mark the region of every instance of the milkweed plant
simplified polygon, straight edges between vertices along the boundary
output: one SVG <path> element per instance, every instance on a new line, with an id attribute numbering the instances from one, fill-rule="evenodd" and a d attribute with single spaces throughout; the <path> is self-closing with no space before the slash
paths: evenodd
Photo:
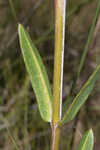
<path id="1" fill-rule="evenodd" d="M 66 110 L 66 104 L 62 105 L 62 96 L 63 74 L 64 52 L 65 27 L 65 18 L 67 1 L 65 0 L 55 0 L 55 36 L 54 65 L 53 86 L 53 92 L 52 92 L 50 84 L 45 67 L 43 63 L 42 59 L 39 54 L 37 49 L 31 39 L 28 33 L 21 24 L 19 24 L 18 29 L 20 45 L 23 57 L 28 74 L 29 72 L 30 79 L 37 101 L 40 114 L 43 120 L 50 123 L 51 129 L 51 150 L 59 150 L 59 145 L 61 134 L 61 129 L 63 125 L 68 123 L 74 119 L 81 108 L 88 98 L 88 97 L 93 89 L 95 83 L 98 78 L 100 71 L 100 65 L 98 65 L 88 80 L 83 86 L 79 92 L 74 98 L 72 102 Z M 88 40 L 84 49 L 78 70 L 75 77 L 76 77 L 74 81 L 73 80 L 73 85 L 71 89 L 70 96 L 73 89 L 82 69 L 90 42 L 93 34 L 95 25 L 100 7 L 100 1 L 98 1 L 98 4 L 95 17 L 92 24 L 89 35 Z M 94 141 L 93 132 L 91 128 L 90 130 L 86 132 L 83 136 L 77 149 L 78 150 L 93 150 Z M 62 114 L 62 110 L 64 110 L 63 116 Z"/>

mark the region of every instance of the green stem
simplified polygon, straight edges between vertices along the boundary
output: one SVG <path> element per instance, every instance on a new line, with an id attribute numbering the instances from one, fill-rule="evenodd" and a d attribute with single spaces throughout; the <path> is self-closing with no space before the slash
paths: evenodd
<path id="1" fill-rule="evenodd" d="M 53 93 L 53 109 L 52 126 L 52 137 L 51 150 L 58 150 L 59 148 L 60 131 L 60 129 L 58 127 L 58 123 L 60 122 L 62 113 L 62 91 L 63 75 L 63 71 L 64 49 L 64 43 L 65 27 L 65 14 L 66 4 L 66 0 L 55 0 L 55 48 L 54 65 L 54 76 Z"/>
<path id="2" fill-rule="evenodd" d="M 59 127 L 55 126 L 53 127 L 52 128 L 52 132 L 51 145 L 51 150 L 59 150 L 60 140 L 60 135 L 61 131 Z"/>

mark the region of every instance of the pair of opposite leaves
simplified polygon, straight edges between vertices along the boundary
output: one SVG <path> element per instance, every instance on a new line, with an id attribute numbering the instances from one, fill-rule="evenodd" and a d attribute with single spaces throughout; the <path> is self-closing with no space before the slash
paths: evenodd
<path id="1" fill-rule="evenodd" d="M 26 67 L 30 77 L 31 83 L 35 93 L 39 108 L 39 109 L 42 119 L 48 122 L 51 122 L 52 118 L 52 98 L 53 98 L 51 89 L 47 74 L 41 58 L 36 48 L 30 38 L 28 34 L 25 30 L 22 25 L 19 25 L 19 34 L 20 44 L 24 60 Z M 100 71 L 100 65 L 98 65 L 93 73 L 88 80 L 74 99 L 72 103 L 69 107 L 67 111 L 62 119 L 60 123 L 60 125 L 64 125 L 62 124 L 67 123 L 73 119 L 75 119 L 74 118 L 80 109 L 80 108 L 84 103 L 87 99 L 92 90 L 97 79 Z M 78 150 L 92 150 L 93 148 L 93 134 L 92 130 L 87 131 L 85 134 L 82 138 L 80 144 L 78 148 Z"/>
<path id="2" fill-rule="evenodd" d="M 51 122 L 52 118 L 52 100 L 53 98 L 51 89 L 47 74 L 43 63 L 41 58 L 37 50 L 29 36 L 29 35 L 22 25 L 19 25 L 19 34 L 20 44 L 24 60 L 26 67 L 30 77 L 31 83 L 35 93 L 39 108 L 39 109 L 42 119 L 48 122 Z M 92 90 L 97 79 L 100 71 L 100 66 L 99 64 L 93 73 L 85 84 L 80 91 L 76 96 L 62 119 L 61 122 L 62 125 L 72 120 L 76 115 L 80 109 L 80 108 L 84 103 L 87 99 Z"/>

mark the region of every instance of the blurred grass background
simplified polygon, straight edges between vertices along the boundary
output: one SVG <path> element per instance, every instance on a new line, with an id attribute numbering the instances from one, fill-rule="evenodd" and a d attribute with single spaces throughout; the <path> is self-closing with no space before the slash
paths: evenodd
<path id="1" fill-rule="evenodd" d="M 11 0 L 3 1 L 5 0 L 0 0 L 0 150 L 16 150 L 17 148 L 20 150 L 49 150 L 50 140 L 50 129 L 49 124 L 43 122 L 38 111 L 35 96 L 30 83 L 28 75 L 25 68 L 19 45 L 17 30 L 18 23 L 22 24 L 26 27 L 30 34 L 33 41 L 37 47 L 47 69 L 48 75 L 52 86 L 53 67 L 54 45 L 54 2 L 50 0 Z M 63 101 L 65 100 L 69 93 L 73 78 L 74 75 L 77 70 L 81 55 L 88 37 L 89 30 L 93 19 L 95 15 L 98 0 L 68 0 L 66 22 L 66 29 L 65 52 L 64 77 L 64 82 Z M 76 119 L 69 124 L 64 126 L 62 130 L 61 145 L 61 150 L 76 150 L 77 145 L 82 135 L 87 129 L 92 128 L 94 132 L 95 138 L 95 146 L 94 150 L 100 150 L 100 82 L 97 82 L 93 91 L 87 102 L 81 110 L 78 115 Z M 83 84 L 88 78 L 93 71 L 97 63 L 100 63 L 99 57 L 100 55 L 100 33 L 98 32 L 100 28 L 100 23 L 98 27 L 93 37 L 84 66 L 84 68 L 78 81 L 76 87 L 74 91 L 73 96 L 75 96 Z M 99 23 L 100 16 L 97 21 Z"/>

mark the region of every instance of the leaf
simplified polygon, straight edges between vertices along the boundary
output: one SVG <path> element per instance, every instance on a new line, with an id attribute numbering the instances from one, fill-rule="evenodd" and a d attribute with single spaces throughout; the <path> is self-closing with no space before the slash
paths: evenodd
<path id="1" fill-rule="evenodd" d="M 80 144 L 77 150 L 93 150 L 94 140 L 93 134 L 92 130 L 89 130 L 89 131 L 85 133 L 85 134 L 82 138 L 80 142 Z"/>
<path id="2" fill-rule="evenodd" d="M 90 44 L 92 39 L 95 28 L 96 23 L 99 16 L 100 8 L 100 1 L 98 1 L 98 2 L 95 15 L 90 29 L 87 41 L 84 48 L 81 58 L 80 63 L 78 67 L 78 70 L 75 75 L 73 79 L 73 81 L 70 91 L 69 95 L 63 105 L 63 112 L 65 112 L 66 108 L 67 108 L 69 103 L 70 103 L 72 96 L 72 94 L 76 85 L 77 80 L 79 77 L 84 65 L 87 54 L 89 47 Z M 81 1 L 81 4 L 78 5 L 82 5 L 88 2 L 88 0 L 84 1 Z M 78 7 L 79 9 L 79 6 L 75 7 L 77 8 Z"/>
<path id="3" fill-rule="evenodd" d="M 64 125 L 63 124 L 68 122 L 74 119 L 74 118 L 80 109 L 81 107 L 87 99 L 90 94 L 91 93 L 95 83 L 97 79 L 100 72 L 100 65 L 98 65 L 93 73 L 85 84 L 77 95 L 74 99 L 72 103 L 67 111 L 64 115 L 63 119 L 61 120 L 60 125 Z"/>
<path id="4" fill-rule="evenodd" d="M 18 29 L 19 33 L 20 44 L 22 52 L 22 53 L 26 67 L 27 70 L 29 74 L 32 86 L 34 90 L 38 104 L 40 113 L 43 120 L 50 122 L 52 117 L 52 104 L 51 99 L 52 101 L 52 94 L 49 82 L 46 71 L 41 58 L 36 48 L 32 42 L 32 41 L 29 36 L 29 35 L 27 31 L 26 32 L 22 25 L 19 25 Z"/>

